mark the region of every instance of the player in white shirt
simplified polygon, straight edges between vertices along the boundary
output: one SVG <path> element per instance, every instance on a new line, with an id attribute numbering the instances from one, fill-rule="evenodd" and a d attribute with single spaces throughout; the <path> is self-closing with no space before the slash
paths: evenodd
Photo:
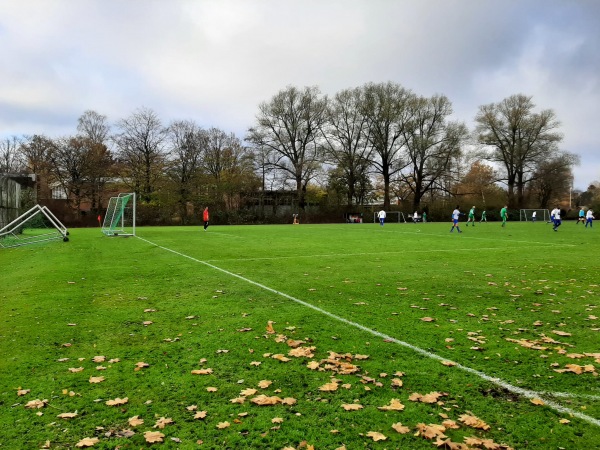
<path id="1" fill-rule="evenodd" d="M 561 218 L 561 214 L 560 210 L 557 205 L 551 212 L 551 216 L 554 224 L 553 229 L 555 231 L 557 231 L 557 229 L 562 223 Z"/>
<path id="2" fill-rule="evenodd" d="M 384 226 L 384 224 L 386 216 L 386 213 L 383 209 L 379 211 L 377 217 L 378 215 L 379 223 L 380 221 L 380 226 Z"/>
<path id="3" fill-rule="evenodd" d="M 458 233 L 462 233 L 458 225 L 459 216 L 463 214 L 459 212 L 459 206 L 457 205 L 455 209 L 452 213 L 452 217 L 453 225 L 450 231 L 452 233 L 455 227 L 458 231 Z"/>
<path id="4" fill-rule="evenodd" d="M 586 229 L 589 223 L 590 227 L 590 229 L 593 225 L 593 219 L 595 219 L 594 215 L 593 217 L 593 212 L 591 209 L 587 211 L 586 218 L 586 223 L 585 225 Z"/>

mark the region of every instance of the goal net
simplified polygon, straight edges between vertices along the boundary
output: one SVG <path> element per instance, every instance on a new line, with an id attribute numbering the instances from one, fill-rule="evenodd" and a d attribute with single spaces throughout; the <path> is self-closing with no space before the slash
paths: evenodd
<path id="1" fill-rule="evenodd" d="M 135 236 L 136 220 L 136 197 L 135 193 L 122 193 L 115 197 L 111 197 L 107 208 L 102 227 L 102 232 L 108 236 Z"/>
<path id="2" fill-rule="evenodd" d="M 46 206 L 36 205 L 5 226 L 0 231 L 0 248 L 9 248 L 48 241 L 57 240 L 69 241 L 68 232 L 66 228 Z"/>
<path id="3" fill-rule="evenodd" d="M 520 221 L 531 221 L 535 222 L 538 221 L 542 222 L 546 222 L 550 221 L 550 213 L 548 209 L 520 209 Z"/>
<path id="4" fill-rule="evenodd" d="M 386 212 L 386 217 L 385 222 L 388 223 L 407 223 L 404 213 L 396 211 L 392 211 L 390 212 Z M 373 221 L 375 223 L 379 223 L 378 214 L 378 212 L 374 212 L 374 216 Z"/>

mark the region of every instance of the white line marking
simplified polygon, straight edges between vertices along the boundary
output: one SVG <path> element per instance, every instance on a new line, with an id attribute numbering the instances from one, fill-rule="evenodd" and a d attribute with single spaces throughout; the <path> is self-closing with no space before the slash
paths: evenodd
<path id="1" fill-rule="evenodd" d="M 370 334 L 413 350 L 417 353 L 440 362 L 449 360 L 440 356 L 403 341 L 390 336 L 368 328 L 358 323 L 350 321 L 311 304 L 274 289 L 267 286 L 221 268 L 209 263 L 157 244 L 140 237 L 136 236 L 140 240 L 164 250 L 207 266 L 213 269 L 251 284 L 265 290 L 288 299 L 301 305 L 314 310 L 324 315 Z M 498 378 L 490 376 L 482 372 L 452 361 L 456 367 L 466 372 L 477 376 L 485 380 L 503 388 L 511 392 L 530 399 L 543 397 L 544 393 L 518 387 Z M 600 420 L 577 411 L 563 406 L 545 397 L 544 401 L 545 405 L 556 411 L 574 416 L 591 424 L 600 427 Z"/>

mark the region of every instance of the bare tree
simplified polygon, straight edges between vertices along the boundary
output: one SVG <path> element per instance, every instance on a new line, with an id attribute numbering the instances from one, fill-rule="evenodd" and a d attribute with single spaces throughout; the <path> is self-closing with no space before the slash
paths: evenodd
<path id="1" fill-rule="evenodd" d="M 361 88 L 343 90 L 336 94 L 329 104 L 327 111 L 327 120 L 324 130 L 324 136 L 327 161 L 332 163 L 338 168 L 330 174 L 333 180 L 344 181 L 347 200 L 347 206 L 351 206 L 354 201 L 358 202 L 365 197 L 365 182 L 370 165 L 370 160 L 372 148 L 369 144 L 368 135 L 368 118 L 363 114 L 364 92 Z"/>
<path id="2" fill-rule="evenodd" d="M 414 97 L 407 102 L 408 116 L 402 130 L 402 138 L 406 151 L 407 170 L 400 172 L 400 180 L 407 184 L 413 199 L 413 210 L 418 212 L 421 200 L 426 193 L 435 188 L 441 178 L 448 174 L 455 160 L 460 157 L 463 145 L 468 137 L 468 131 L 465 125 L 461 123 L 446 121 L 452 113 L 452 106 L 448 98 L 442 95 L 437 95 L 430 98 Z"/>
<path id="3" fill-rule="evenodd" d="M 242 145 L 242 141 L 232 133 L 228 133 L 216 128 L 211 128 L 206 133 L 207 147 L 203 156 L 202 165 L 214 184 L 214 191 L 217 196 L 215 200 L 224 202 L 226 210 L 234 209 L 240 204 L 242 193 L 255 189 L 258 185 L 258 179 L 254 170 L 254 154 Z"/>
<path id="4" fill-rule="evenodd" d="M 579 159 L 576 155 L 565 153 L 560 153 L 554 157 L 547 159 L 539 164 L 531 182 L 529 187 L 537 202 L 537 206 L 541 208 L 548 208 L 552 203 L 556 203 L 563 199 L 568 195 L 573 183 L 573 176 L 572 169 L 573 165 L 578 163 Z"/>
<path id="5" fill-rule="evenodd" d="M 107 122 L 107 117 L 92 110 L 87 110 L 79 117 L 77 129 L 79 135 L 89 139 L 94 142 L 102 144 L 106 144 L 110 134 L 110 127 Z"/>
<path id="6" fill-rule="evenodd" d="M 18 173 L 24 170 L 25 166 L 21 152 L 18 151 L 22 141 L 16 136 L 11 136 L 0 141 L 0 172 Z"/>
<path id="7" fill-rule="evenodd" d="M 544 110 L 538 113 L 533 112 L 535 106 L 531 97 L 519 94 L 507 98 L 498 103 L 480 106 L 479 111 L 475 118 L 477 124 L 476 131 L 478 142 L 488 150 L 484 155 L 487 160 L 501 164 L 505 172 L 504 180 L 508 187 L 508 201 L 510 207 L 522 207 L 524 202 L 524 189 L 540 163 L 558 153 L 558 145 L 562 140 L 561 134 L 556 131 L 560 125 L 552 110 Z"/>
<path id="8" fill-rule="evenodd" d="M 326 118 L 327 97 L 321 97 L 318 87 L 306 87 L 302 90 L 290 86 L 276 94 L 268 103 L 264 102 L 259 105 L 259 111 L 256 126 L 249 129 L 246 140 L 256 147 L 270 149 L 275 157 L 272 164 L 277 170 L 287 174 L 295 183 L 298 205 L 301 210 L 305 208 L 305 198 L 307 186 L 322 164 L 322 147 L 319 139 L 322 127 Z"/>
<path id="9" fill-rule="evenodd" d="M 117 147 L 117 155 L 124 168 L 125 181 L 134 191 L 139 193 L 142 201 L 150 202 L 157 189 L 157 185 L 163 174 L 166 161 L 165 146 L 166 131 L 162 126 L 160 119 L 154 111 L 146 108 L 141 108 L 128 117 L 117 122 L 118 133 L 114 135 L 113 139 Z"/>
<path id="10" fill-rule="evenodd" d="M 207 146 L 207 140 L 206 133 L 192 121 L 176 121 L 169 126 L 167 132 L 167 139 L 169 150 L 169 159 L 167 167 L 167 173 L 170 180 L 175 186 L 177 201 L 178 206 L 183 223 L 187 223 L 188 213 L 187 204 L 194 201 L 196 188 L 199 180 L 202 158 Z"/>
<path id="11" fill-rule="evenodd" d="M 47 199 L 51 198 L 51 191 L 48 187 L 52 181 L 52 176 L 50 158 L 50 153 L 56 146 L 54 141 L 42 135 L 33 135 L 31 136 L 26 136 L 19 148 L 19 152 L 23 155 L 26 171 L 36 176 L 36 186 L 35 201 L 42 202 Z"/>
<path id="12" fill-rule="evenodd" d="M 371 160 L 376 172 L 381 175 L 383 180 L 384 208 L 388 209 L 390 205 L 390 184 L 392 177 L 406 166 L 406 162 L 402 158 L 402 134 L 407 113 L 407 101 L 415 95 L 396 83 L 388 82 L 377 84 L 367 84 L 364 88 L 365 100 L 363 104 L 363 114 L 367 117 L 369 142 L 373 149 Z"/>

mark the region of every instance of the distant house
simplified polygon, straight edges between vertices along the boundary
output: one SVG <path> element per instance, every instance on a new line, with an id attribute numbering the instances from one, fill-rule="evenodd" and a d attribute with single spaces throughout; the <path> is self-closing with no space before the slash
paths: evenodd
<path id="1" fill-rule="evenodd" d="M 15 219 L 25 211 L 21 211 L 21 194 L 23 189 L 29 187 L 33 187 L 35 183 L 35 175 L 31 175 L 4 173 L 0 173 L 0 229 Z"/>

